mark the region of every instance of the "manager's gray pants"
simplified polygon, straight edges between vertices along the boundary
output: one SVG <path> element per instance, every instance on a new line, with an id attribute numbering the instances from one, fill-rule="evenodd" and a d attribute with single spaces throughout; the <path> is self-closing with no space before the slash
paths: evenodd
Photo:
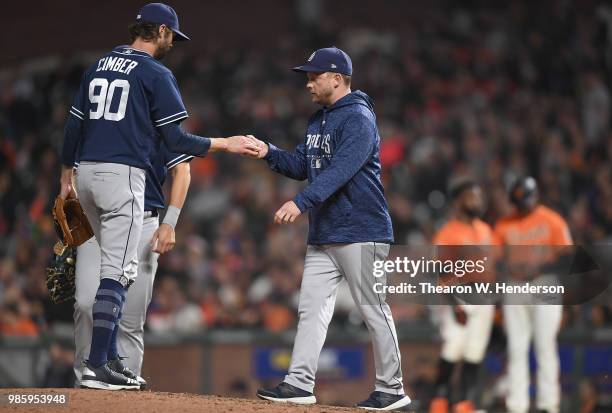
<path id="1" fill-rule="evenodd" d="M 395 394 L 403 394 L 402 376 L 400 355 L 395 327 L 390 309 L 385 300 L 385 295 L 374 293 L 372 287 L 375 282 L 385 282 L 385 277 L 375 279 L 373 275 L 373 260 L 385 260 L 389 252 L 389 244 L 370 243 L 334 244 L 317 246 L 308 245 L 305 261 L 299 301 L 299 321 L 289 371 L 284 381 L 305 391 L 313 392 L 319 356 L 325 340 L 329 323 L 332 317 L 339 284 L 343 278 L 347 281 L 353 298 L 371 335 L 372 341 L 376 373 L 375 390 Z"/>
<path id="2" fill-rule="evenodd" d="M 144 195 L 146 174 L 144 170 L 123 164 L 92 162 L 81 162 L 76 172 L 77 194 L 83 209 L 91 225 L 101 250 L 100 273 L 100 279 L 107 278 L 113 279 L 121 283 L 125 286 L 128 280 L 135 279 L 137 272 L 137 249 L 142 230 L 144 210 Z"/>

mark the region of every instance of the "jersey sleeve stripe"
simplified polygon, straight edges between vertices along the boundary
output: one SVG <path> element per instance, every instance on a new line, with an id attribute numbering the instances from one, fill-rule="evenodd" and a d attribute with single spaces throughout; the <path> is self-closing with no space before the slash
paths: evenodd
<path id="1" fill-rule="evenodd" d="M 163 122 L 156 125 L 156 127 L 158 127 L 180 120 L 188 117 L 188 115 L 186 113 L 182 115 L 168 120 Z"/>
<path id="2" fill-rule="evenodd" d="M 84 114 L 84 113 L 75 107 L 73 106 L 71 106 L 71 110 L 73 110 L 77 112 L 78 113 L 83 116 Z"/>
<path id="3" fill-rule="evenodd" d="M 182 111 L 180 112 L 179 112 L 161 119 L 154 121 L 157 123 L 161 122 L 176 116 L 184 114 L 186 115 L 187 113 L 186 111 Z"/>
<path id="4" fill-rule="evenodd" d="M 195 157 L 191 155 L 180 155 L 180 156 L 167 163 L 166 166 L 169 170 L 170 169 L 179 164 L 190 160 Z"/>
<path id="5" fill-rule="evenodd" d="M 70 114 L 74 115 L 76 117 L 81 120 L 83 120 L 83 119 L 82 115 L 78 114 L 78 113 L 71 110 L 70 109 Z"/>

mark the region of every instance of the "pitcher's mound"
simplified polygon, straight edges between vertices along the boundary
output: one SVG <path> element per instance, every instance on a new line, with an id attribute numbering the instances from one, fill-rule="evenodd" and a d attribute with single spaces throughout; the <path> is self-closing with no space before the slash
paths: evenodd
<path id="1" fill-rule="evenodd" d="M 183 393 L 170 393 L 141 391 L 111 391 L 80 389 L 29 389 L 0 389 L 0 412 L 10 411 L 19 412 L 45 413 L 54 412 L 70 413 L 74 412 L 103 413 L 135 413 L 139 412 L 152 413 L 180 412 L 191 413 L 238 413 L 245 412 L 268 413 L 308 413 L 365 412 L 361 409 L 320 405 L 304 406 L 288 404 L 280 404 L 254 399 L 243 399 L 214 396 L 207 396 Z M 50 395 L 56 396 L 67 395 L 67 403 L 63 405 L 41 403 L 42 399 L 50 399 Z M 18 395 L 22 403 L 16 404 L 9 404 L 8 395 Z M 26 402 L 31 394 L 30 403 L 23 403 L 24 395 Z M 35 402 L 38 394 L 38 403 Z"/>

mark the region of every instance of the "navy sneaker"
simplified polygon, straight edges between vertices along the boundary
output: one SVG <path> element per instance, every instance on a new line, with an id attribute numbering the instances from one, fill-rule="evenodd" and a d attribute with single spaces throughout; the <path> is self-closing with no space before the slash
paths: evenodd
<path id="1" fill-rule="evenodd" d="M 316 403 L 316 399 L 313 393 L 308 392 L 284 382 L 281 382 L 279 385 L 272 389 L 259 389 L 257 392 L 257 397 L 266 400 L 283 403 L 291 403 L 307 405 L 314 404 Z"/>
<path id="2" fill-rule="evenodd" d="M 376 391 L 370 394 L 368 399 L 356 404 L 355 407 L 370 410 L 387 411 L 396 410 L 411 404 L 411 399 L 406 395 L 397 395 Z"/>
<path id="3" fill-rule="evenodd" d="M 108 364 L 109 368 L 112 370 L 138 382 L 140 386 L 140 390 L 145 390 L 147 386 L 146 380 L 141 377 L 137 375 L 124 365 L 122 361 L 122 357 L 109 361 Z"/>
<path id="4" fill-rule="evenodd" d="M 81 380 L 79 385 L 83 388 L 111 390 L 140 390 L 140 386 L 137 381 L 127 377 L 110 369 L 108 363 L 96 368 L 87 361 L 86 361 Z"/>

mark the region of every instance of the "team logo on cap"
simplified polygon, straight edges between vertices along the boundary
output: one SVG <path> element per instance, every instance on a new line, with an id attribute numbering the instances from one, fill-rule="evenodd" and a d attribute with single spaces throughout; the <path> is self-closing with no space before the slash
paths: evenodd
<path id="1" fill-rule="evenodd" d="M 331 66 L 332 69 L 336 69 L 338 67 L 336 65 L 332 63 Z"/>
<path id="2" fill-rule="evenodd" d="M 308 62 L 312 61 L 316 53 L 316 52 L 317 51 L 313 52 L 307 60 Z"/>

